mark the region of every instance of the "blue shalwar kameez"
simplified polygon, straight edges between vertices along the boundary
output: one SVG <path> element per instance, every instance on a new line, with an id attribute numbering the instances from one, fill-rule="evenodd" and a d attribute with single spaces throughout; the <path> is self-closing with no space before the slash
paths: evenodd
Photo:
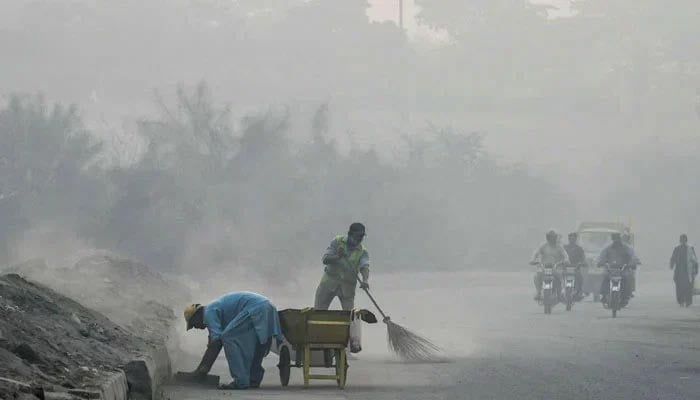
<path id="1" fill-rule="evenodd" d="M 281 330 L 278 314 L 274 305 L 266 298 L 258 294 L 250 292 L 235 292 L 223 296 L 204 307 L 203 321 L 209 332 L 209 341 L 221 339 L 231 375 L 234 379 L 235 388 L 256 387 L 260 385 L 265 371 L 262 365 L 262 360 L 269 352 L 273 337 L 281 338 Z"/>

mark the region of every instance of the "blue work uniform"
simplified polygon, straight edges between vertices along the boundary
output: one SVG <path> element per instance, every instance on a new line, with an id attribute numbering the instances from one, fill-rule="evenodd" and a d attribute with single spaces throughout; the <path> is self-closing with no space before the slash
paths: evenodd
<path id="1" fill-rule="evenodd" d="M 228 363 L 231 376 L 233 377 L 237 388 L 258 387 L 263 379 L 265 369 L 262 366 L 262 360 L 269 352 L 273 337 L 281 339 L 281 329 L 278 314 L 274 305 L 266 297 L 250 292 L 234 292 L 223 296 L 204 307 L 203 321 L 209 332 L 209 341 L 221 340 Z"/>

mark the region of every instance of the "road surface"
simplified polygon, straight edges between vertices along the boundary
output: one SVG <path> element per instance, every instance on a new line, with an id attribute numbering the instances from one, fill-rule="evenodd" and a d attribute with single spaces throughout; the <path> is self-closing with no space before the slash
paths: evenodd
<path id="1" fill-rule="evenodd" d="M 532 299 L 531 276 L 526 273 L 497 273 L 483 272 L 413 275 L 400 278 L 375 277 L 373 286 L 380 301 L 393 312 L 392 319 L 435 340 L 447 350 L 451 362 L 430 364 L 407 364 L 394 359 L 385 350 L 383 326 L 365 326 L 365 351 L 350 362 L 347 388 L 341 392 L 329 382 L 313 381 L 310 389 L 302 389 L 301 369 L 293 369 L 290 387 L 280 387 L 274 354 L 264 360 L 267 372 L 262 389 L 235 392 L 201 388 L 171 386 L 166 388 L 166 397 L 172 400 L 201 399 L 503 399 L 515 400 L 538 399 L 700 399 L 700 320 L 697 307 L 681 308 L 674 302 L 672 281 L 667 271 L 641 272 L 638 277 L 638 292 L 628 308 L 622 310 L 617 319 L 612 319 L 609 311 L 589 299 L 576 305 L 571 313 L 557 306 L 552 315 L 545 315 Z M 213 371 L 228 381 L 225 359 L 220 359 Z M 197 362 L 193 359 L 188 367 L 193 369 Z"/>

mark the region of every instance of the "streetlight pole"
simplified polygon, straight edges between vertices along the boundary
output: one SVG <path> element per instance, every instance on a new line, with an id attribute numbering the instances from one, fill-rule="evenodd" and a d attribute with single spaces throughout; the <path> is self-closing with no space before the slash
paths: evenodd
<path id="1" fill-rule="evenodd" d="M 404 27 L 403 20 L 403 0 L 399 0 L 399 26 L 402 31 L 403 31 Z"/>

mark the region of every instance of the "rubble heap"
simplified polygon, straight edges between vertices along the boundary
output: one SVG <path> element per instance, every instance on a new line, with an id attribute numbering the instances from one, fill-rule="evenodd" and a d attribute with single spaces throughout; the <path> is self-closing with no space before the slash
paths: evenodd
<path id="1" fill-rule="evenodd" d="M 148 342 L 156 345 L 166 343 L 176 317 L 172 310 L 174 306 L 180 306 L 189 300 L 188 290 L 142 263 L 107 253 L 97 253 L 80 259 L 74 266 L 67 268 L 49 268 L 43 260 L 31 260 L 12 267 L 5 272 L 13 272 L 45 285 L 78 301 L 82 304 L 98 311 L 129 330 L 136 333 Z"/>
<path id="2" fill-rule="evenodd" d="M 2 392 L 5 383 L 15 380 L 54 392 L 68 392 L 72 390 L 95 388 L 130 361 L 149 349 L 149 344 L 98 312 L 90 309 L 44 286 L 30 282 L 15 274 L 0 275 L 0 379 L 0 398 L 13 398 L 13 396 Z"/>

